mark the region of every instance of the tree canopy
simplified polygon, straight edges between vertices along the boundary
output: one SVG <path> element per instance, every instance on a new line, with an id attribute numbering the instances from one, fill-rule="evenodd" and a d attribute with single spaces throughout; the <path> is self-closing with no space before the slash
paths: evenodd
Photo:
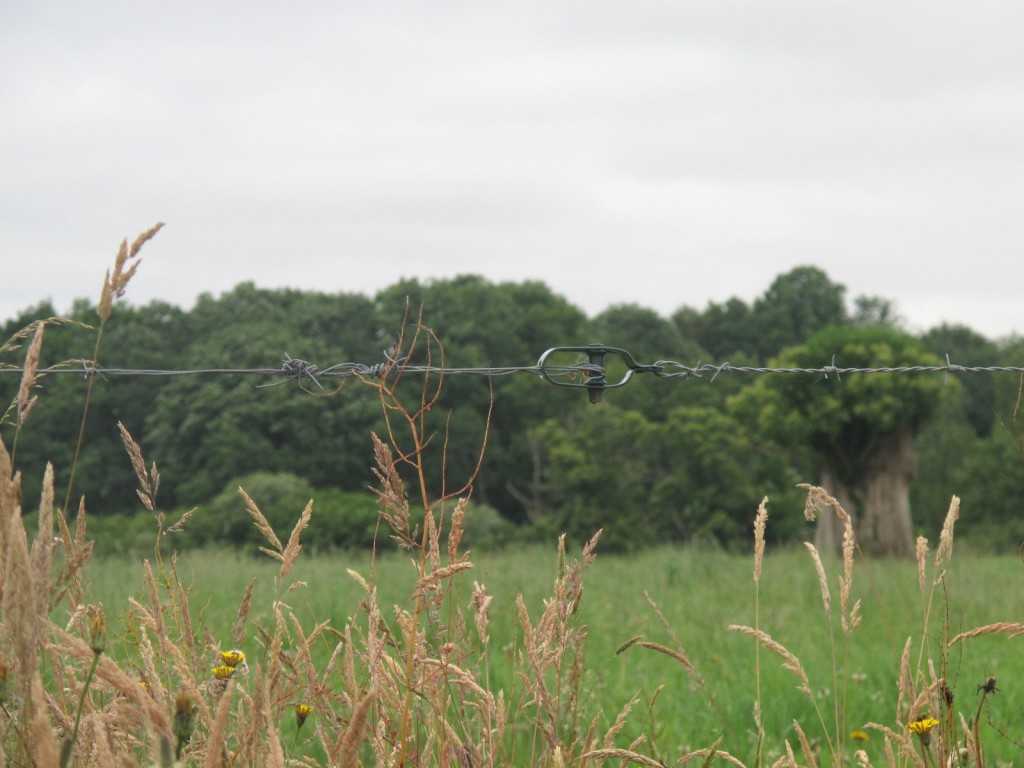
<path id="1" fill-rule="evenodd" d="M 532 376 L 487 377 L 447 375 L 423 425 L 444 460 L 430 465 L 431 483 L 457 482 L 473 473 L 487 444 L 473 488 L 473 501 L 525 535 L 558 528 L 584 538 L 603 525 L 606 545 L 628 550 L 654 542 L 712 539 L 727 546 L 746 539 L 753 512 L 763 495 L 788 501 L 797 482 L 825 480 L 841 490 L 866 519 L 880 464 L 901 468 L 915 512 L 912 525 L 935 525 L 953 492 L 977 504 L 979 536 L 1016 515 L 1015 492 L 1024 441 L 1018 440 L 1019 379 L 991 374 L 753 375 L 723 374 L 675 380 L 640 374 L 592 407 L 580 391 L 552 387 Z M 531 366 L 548 347 L 598 342 L 627 349 L 643 364 L 663 360 L 803 367 L 828 365 L 873 367 L 926 364 L 1021 365 L 1024 347 L 1018 339 L 990 341 L 969 328 L 942 325 L 917 336 L 904 332 L 895 305 L 882 297 L 857 297 L 849 310 L 844 289 L 816 267 L 800 267 L 779 276 L 751 303 L 736 297 L 698 309 L 683 306 L 668 318 L 635 303 L 615 305 L 591 318 L 539 281 L 494 283 L 475 275 L 432 281 L 402 280 L 372 296 L 258 288 L 247 282 L 220 296 L 205 295 L 188 311 L 160 302 L 138 307 L 119 302 L 105 330 L 99 366 L 145 369 L 264 368 L 279 365 L 287 356 L 325 366 L 340 362 L 383 362 L 404 329 L 428 329 L 436 340 L 433 363 L 456 367 Z M 376 389 L 354 380 L 313 383 L 219 375 L 96 379 L 74 488 L 96 516 L 137 513 L 136 480 L 117 431 L 120 421 L 162 470 L 160 502 L 170 508 L 230 509 L 223 495 L 243 478 L 281 489 L 281 499 L 312 492 L 332 500 L 328 518 L 352 535 L 324 533 L 321 541 L 356 546 L 366 537 L 367 507 L 356 502 L 374 482 L 370 433 L 387 430 Z M 87 383 L 81 375 L 43 376 L 37 406 L 22 429 L 8 416 L 0 431 L 8 446 L 14 441 L 29 495 L 51 461 L 65 484 L 74 456 Z M 40 363 L 45 367 L 90 358 L 95 344 L 96 307 L 79 300 L 65 320 L 48 322 Z M 54 307 L 42 302 L 0 327 L 0 343 L 34 321 L 57 317 Z M 233 538 L 237 527 L 224 522 L 195 526 L 210 539 Z M 7 404 L 17 396 L 18 376 L 0 375 L 0 395 Z M 798 537 L 804 526 L 797 518 L 773 528 L 782 537 Z M 2 353 L 0 365 L 20 367 L 24 347 Z M 401 391 L 415 399 L 421 385 L 409 378 Z"/>

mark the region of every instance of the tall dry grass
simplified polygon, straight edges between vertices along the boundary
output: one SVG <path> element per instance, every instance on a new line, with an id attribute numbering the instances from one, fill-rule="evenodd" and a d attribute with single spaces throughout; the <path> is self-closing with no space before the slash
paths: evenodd
<path id="1" fill-rule="evenodd" d="M 271 603 L 256 610 L 252 581 L 239 596 L 231 632 L 219 633 L 206 625 L 167 541 L 189 518 L 168 525 L 158 501 L 160 478 L 155 462 L 147 466 L 142 446 L 122 427 L 121 438 L 139 482 L 139 501 L 154 518 L 154 553 L 143 565 L 143 583 L 120 606 L 91 603 L 86 569 L 91 555 L 85 502 L 56 504 L 52 467 L 44 474 L 35 537 L 27 532 L 16 455 L 0 443 L 0 766 L 340 766 L 514 766 L 680 765 L 720 761 L 741 766 L 753 740 L 753 766 L 768 765 L 763 711 L 771 697 L 760 681 L 768 657 L 780 662 L 811 702 L 824 744 L 808 737 L 806 724 L 794 723 L 795 739 L 772 766 L 871 764 L 866 752 L 852 748 L 846 701 L 850 673 L 846 659 L 863 611 L 854 583 L 858 549 L 849 516 L 825 490 L 808 486 L 807 514 L 836 514 L 844 528 L 843 554 L 835 575 L 812 545 L 806 547 L 821 590 L 821 625 L 833 656 L 828 678 L 832 701 L 821 703 L 809 671 L 771 630 L 771 617 L 761 615 L 759 598 L 769 500 L 761 502 L 754 519 L 754 626 L 734 625 L 731 630 L 751 638 L 756 701 L 750 733 L 725 732 L 716 742 L 672 756 L 655 756 L 645 735 L 620 743 L 636 701 L 622 701 L 617 712 L 599 712 L 585 691 L 587 630 L 579 614 L 587 568 L 594 562 L 600 531 L 573 557 L 559 538 L 556 571 L 549 597 L 533 612 L 521 596 L 514 603 L 519 627 L 511 647 L 494 649 L 489 631 L 493 599 L 460 540 L 475 476 L 433 490 L 428 481 L 430 462 L 445 463 L 445 422 L 433 413 L 444 377 L 412 378 L 406 360 L 443 358 L 443 347 L 420 321 L 406 322 L 386 373 L 363 384 L 376 389 L 388 426 L 373 442 L 382 529 L 410 556 L 407 596 L 400 604 L 382 605 L 374 567 L 337 574 L 359 584 L 362 599 L 340 626 L 316 619 L 301 610 L 308 593 L 331 585 L 297 582 L 292 573 L 316 504 L 310 500 L 289 532 L 274 530 L 256 499 L 240 488 L 241 501 L 266 542 L 261 551 L 279 564 Z M 924 607 L 921 633 L 906 640 L 889 720 L 864 726 L 882 734 L 886 766 L 983 766 L 985 759 L 979 724 L 986 698 L 997 690 L 995 680 L 984 682 L 977 708 L 961 712 L 948 671 L 948 650 L 983 634 L 1024 635 L 1024 625 L 1003 621 L 952 635 L 940 607 L 959 506 L 954 498 L 933 561 L 924 540 L 918 542 L 918 587 Z M 113 303 L 135 273 L 139 251 L 159 225 L 120 249 L 102 290 L 95 357 Z M 714 691 L 648 595 L 672 645 L 633 637 L 618 650 L 647 649 L 684 668 L 713 709 L 719 706 Z M 43 323 L 2 347 L 30 339 L 14 411 L 15 443 L 35 404 Z M 493 653 L 508 654 L 516 673 L 500 687 L 489 678 Z"/>

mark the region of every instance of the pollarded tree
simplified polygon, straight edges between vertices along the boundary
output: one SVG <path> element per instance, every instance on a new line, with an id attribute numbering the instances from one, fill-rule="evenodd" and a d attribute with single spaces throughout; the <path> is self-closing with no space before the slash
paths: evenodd
<path id="1" fill-rule="evenodd" d="M 805 453 L 812 459 L 818 482 L 841 502 L 854 519 L 858 539 L 864 548 L 877 554 L 904 555 L 912 551 L 912 527 L 909 492 L 916 469 L 913 441 L 914 433 L 936 407 L 943 392 L 943 379 L 933 374 L 910 372 L 817 376 L 802 374 L 766 375 L 738 395 L 731 404 L 771 439 Z M 804 345 L 786 350 L 771 363 L 778 367 L 819 368 L 834 359 L 837 367 L 894 367 L 941 364 L 937 358 L 927 353 L 914 338 L 886 328 L 855 328 L 846 326 L 826 329 L 814 335 Z M 838 545 L 838 531 L 833 518 L 827 516 L 818 522 L 817 533 L 819 549 L 832 549 Z"/>

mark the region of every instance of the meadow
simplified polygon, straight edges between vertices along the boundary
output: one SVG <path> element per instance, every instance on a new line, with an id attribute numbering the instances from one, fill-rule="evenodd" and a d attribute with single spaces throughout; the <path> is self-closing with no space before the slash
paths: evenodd
<path id="1" fill-rule="evenodd" d="M 749 766 L 756 762 L 755 642 L 727 627 L 755 624 L 753 557 L 704 548 L 659 548 L 633 555 L 599 555 L 587 571 L 578 621 L 587 628 L 586 675 L 581 687 L 586 711 L 600 714 L 600 731 L 608 730 L 624 706 L 633 703 L 632 715 L 618 736 L 622 744 L 645 738 L 643 752 L 669 765 L 682 755 L 716 743 Z M 766 552 L 760 586 L 761 627 L 800 659 L 827 720 L 822 726 L 798 680 L 773 654 L 761 657 L 762 718 L 766 735 L 763 760 L 770 764 L 785 755 L 785 742 L 798 743 L 793 721 L 799 721 L 820 758 L 828 730 L 835 730 L 832 706 L 836 686 L 845 687 L 845 730 L 868 738 L 848 740 L 848 757 L 861 748 L 872 762 L 884 763 L 883 734 L 864 727 L 871 722 L 902 728 L 896 700 L 901 653 L 909 637 L 916 655 L 923 643 L 928 657 L 940 657 L 944 624 L 953 634 L 1019 613 L 1024 584 L 1024 566 L 1018 558 L 963 554 L 952 559 L 942 584 L 942 603 L 925 631 L 928 591 L 921 592 L 917 563 L 895 560 L 857 562 L 852 592 L 863 601 L 863 621 L 854 631 L 839 679 L 833 679 L 833 633 L 842 630 L 824 615 L 819 579 L 811 558 L 801 547 Z M 289 597 L 299 617 L 310 626 L 323 619 L 342 628 L 365 599 L 365 590 L 348 569 L 375 580 L 381 605 L 408 611 L 418 569 L 409 555 L 385 546 L 382 553 L 357 552 L 301 558 L 289 579 L 300 586 Z M 487 674 L 492 690 L 513 688 L 513 654 L 520 640 L 515 597 L 521 594 L 531 614 L 541 611 L 558 572 L 557 548 L 532 547 L 491 553 L 472 552 L 474 567 L 452 591 L 451 599 L 466 605 L 475 579 L 494 597 L 490 607 L 491 645 Z M 998 680 L 998 694 L 987 700 L 981 728 L 987 756 L 994 764 L 1017 763 L 1024 732 L 1017 717 L 1024 699 L 1017 681 L 1024 679 L 1024 662 L 1013 639 L 991 635 L 964 642 L 949 656 L 957 708 L 970 718 L 979 700 L 978 686 L 991 676 Z M 235 551 L 196 551 L 181 555 L 176 569 L 188 585 L 189 601 L 214 640 L 226 644 L 248 583 L 255 578 L 250 623 L 271 627 L 278 562 Z M 141 561 L 99 557 L 87 568 L 92 600 L 114 608 L 145 588 Z M 693 664 L 695 675 L 667 654 L 638 645 L 616 652 L 636 636 L 681 651 Z M 241 645 L 252 663 L 266 652 L 256 632 Z M 326 639 L 313 655 L 323 665 L 335 648 Z M 841 560 L 824 561 L 831 581 L 843 573 Z"/>
<path id="2" fill-rule="evenodd" d="M 379 520 L 376 551 L 308 554 L 314 499 L 285 528 L 272 526 L 257 499 L 239 487 L 238 507 L 261 535 L 258 548 L 175 551 L 175 536 L 197 518 L 168 519 L 158 500 L 161 475 L 123 424 L 119 431 L 154 538 L 151 557 L 129 558 L 93 552 L 86 501 L 74 502 L 75 452 L 63 505 L 48 466 L 36 498 L 25 498 L 16 461 L 19 436 L 34 405 L 44 322 L 17 337 L 28 342 L 21 387 L 7 414 L 14 438 L 0 444 L 0 764 L 46 768 L 137 766 L 401 766 L 453 767 L 646 765 L 824 766 L 961 767 L 1020 763 L 1023 662 L 1016 643 L 1024 564 L 1018 559 L 953 551 L 960 500 L 952 498 L 942 528 L 918 539 L 914 559 L 864 559 L 849 514 L 823 489 L 805 485 L 806 507 L 751 499 L 749 553 L 651 546 L 628 556 L 601 554 L 600 530 L 585 542 L 558 537 L 548 545 L 472 551 L 463 546 L 475 477 L 446 477 L 447 432 L 428 426 L 444 382 L 427 376 L 411 379 L 404 363 L 417 348 L 440 359 L 440 342 L 429 329 L 410 321 L 386 370 L 364 383 L 377 393 L 387 429 L 372 436 Z M 820 552 L 811 544 L 766 550 L 767 530 L 801 515 L 836 516 L 842 535 L 841 552 Z M 111 305 L 134 273 L 138 251 L 160 226 L 123 245 L 101 296 L 95 359 Z M 441 489 L 427 479 L 441 467 Z"/>

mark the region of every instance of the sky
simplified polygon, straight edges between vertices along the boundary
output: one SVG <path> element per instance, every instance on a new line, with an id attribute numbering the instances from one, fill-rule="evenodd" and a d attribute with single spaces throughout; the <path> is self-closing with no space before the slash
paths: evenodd
<path id="1" fill-rule="evenodd" d="M 416 2 L 407 1 L 197 2 L 5 0 L 0 12 L 0 321 L 47 298 L 62 312 L 79 296 L 95 300 L 120 242 L 163 220 L 167 225 L 147 247 L 126 298 L 139 305 L 158 298 L 188 308 L 200 293 L 219 294 L 246 280 L 261 286 L 372 294 L 404 277 L 439 279 L 472 272 L 496 281 L 540 280 L 592 316 L 613 304 L 636 303 L 668 316 L 678 308 L 761 296 L 776 276 L 801 265 L 816 264 L 853 296 L 891 298 L 913 332 L 945 322 L 965 324 L 996 340 L 1024 330 L 1020 301 L 1024 231 L 1024 4 L 1017 2 L 823 2 L 816 0 Z"/>

